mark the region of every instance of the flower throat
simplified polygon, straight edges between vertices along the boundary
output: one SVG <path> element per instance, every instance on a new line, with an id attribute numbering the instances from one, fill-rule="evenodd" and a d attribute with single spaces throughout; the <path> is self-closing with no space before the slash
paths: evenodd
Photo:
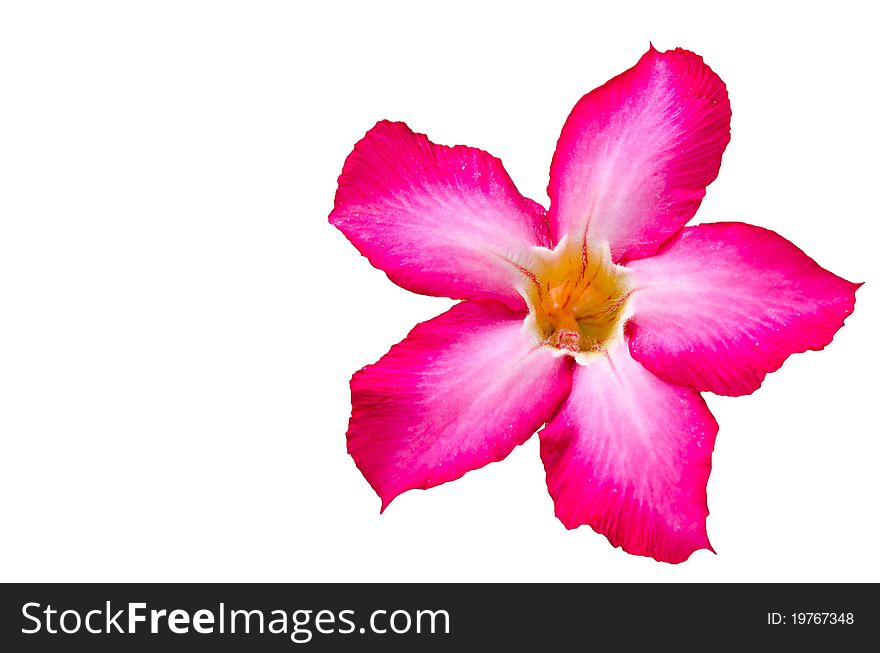
<path id="1" fill-rule="evenodd" d="M 543 343 L 572 354 L 604 351 L 607 342 L 614 337 L 630 293 L 623 269 L 610 260 L 610 252 L 569 245 L 563 241 L 553 251 L 547 250 L 540 255 L 538 263 L 528 271 L 522 287 L 536 328 Z"/>

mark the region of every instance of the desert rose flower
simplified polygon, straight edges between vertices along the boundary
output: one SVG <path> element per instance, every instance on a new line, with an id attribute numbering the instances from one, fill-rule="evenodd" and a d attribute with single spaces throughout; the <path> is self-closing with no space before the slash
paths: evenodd
<path id="1" fill-rule="evenodd" d="M 549 211 L 519 193 L 499 160 L 476 148 L 438 146 L 401 123 L 379 122 L 356 146 L 344 164 L 330 220 L 371 263 L 399 285 L 416 293 L 464 300 L 445 313 L 416 327 L 378 362 L 357 372 L 351 380 L 352 406 L 347 448 L 385 507 L 403 491 L 436 486 L 504 457 L 539 430 L 540 450 L 557 516 L 568 529 L 587 524 L 629 553 L 680 563 L 699 548 L 708 548 L 706 488 L 718 426 L 700 394 L 749 395 L 793 353 L 825 348 L 854 307 L 856 285 L 833 275 L 775 232 L 738 222 L 686 226 L 718 172 L 730 132 L 730 109 L 725 83 L 695 54 L 679 49 L 662 53 L 652 48 L 632 68 L 581 98 L 565 123 L 550 167 Z"/>

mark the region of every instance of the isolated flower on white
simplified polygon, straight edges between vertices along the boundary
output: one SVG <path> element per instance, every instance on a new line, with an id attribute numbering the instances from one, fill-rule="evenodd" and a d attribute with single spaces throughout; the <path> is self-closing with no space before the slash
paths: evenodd
<path id="1" fill-rule="evenodd" d="M 853 309 L 856 285 L 829 273 L 777 233 L 738 222 L 686 226 L 718 172 L 730 132 L 730 109 L 725 85 L 698 55 L 679 49 L 662 53 L 651 48 L 634 67 L 581 98 L 565 123 L 550 168 L 549 211 L 519 193 L 499 160 L 476 148 L 438 146 L 401 123 L 379 122 L 357 145 L 345 162 L 330 220 L 379 269 L 400 286 L 419 293 L 465 300 L 445 313 L 418 326 L 377 363 L 357 372 L 351 380 L 352 410 L 347 449 L 386 507 L 402 491 L 439 485 L 504 457 L 538 431 L 548 487 L 558 517 L 568 529 L 587 524 L 627 552 L 680 563 L 699 548 L 708 548 L 706 489 L 717 425 L 699 392 L 749 395 L 793 353 L 825 347 Z"/>

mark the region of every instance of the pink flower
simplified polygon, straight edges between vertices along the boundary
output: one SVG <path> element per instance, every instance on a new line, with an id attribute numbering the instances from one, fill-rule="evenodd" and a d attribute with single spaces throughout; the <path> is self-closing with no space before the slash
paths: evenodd
<path id="1" fill-rule="evenodd" d="M 749 395 L 793 353 L 825 348 L 854 307 L 856 285 L 828 272 L 777 233 L 738 222 L 686 226 L 718 172 L 730 132 L 730 109 L 725 84 L 697 55 L 680 49 L 661 53 L 651 48 L 635 66 L 579 100 L 564 125 L 550 169 L 549 211 L 519 193 L 498 159 L 476 148 L 438 146 L 401 123 L 379 122 L 356 146 L 345 162 L 330 220 L 370 262 L 400 286 L 415 292 L 464 300 L 445 313 L 416 327 L 379 361 L 353 375 L 348 450 L 385 507 L 403 491 L 439 485 L 504 457 L 539 430 L 540 450 L 557 516 L 568 529 L 587 524 L 629 553 L 680 563 L 697 549 L 708 548 L 706 488 L 717 424 L 700 394 Z"/>

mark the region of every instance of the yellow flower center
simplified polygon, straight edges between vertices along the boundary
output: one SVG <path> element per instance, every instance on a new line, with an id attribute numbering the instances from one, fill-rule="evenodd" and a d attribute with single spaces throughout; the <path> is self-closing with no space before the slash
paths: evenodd
<path id="1" fill-rule="evenodd" d="M 617 333 L 630 291 L 626 276 L 626 269 L 613 263 L 607 247 L 593 249 L 568 243 L 564 240 L 553 250 L 538 250 L 536 263 L 525 270 L 521 290 L 530 308 L 530 319 L 542 342 L 572 355 L 602 352 Z"/>

